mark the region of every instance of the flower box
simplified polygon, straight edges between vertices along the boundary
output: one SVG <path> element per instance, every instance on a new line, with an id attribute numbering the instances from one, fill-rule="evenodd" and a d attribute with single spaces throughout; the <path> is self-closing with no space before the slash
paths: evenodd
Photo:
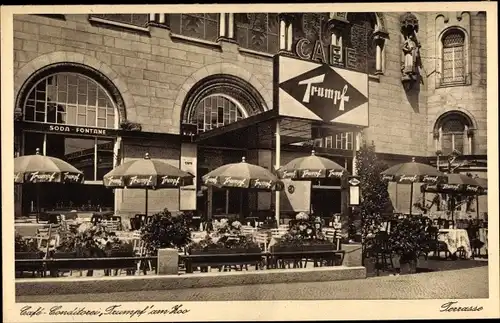
<path id="1" fill-rule="evenodd" d="M 205 249 L 192 249 L 190 252 L 191 255 L 196 255 L 217 254 L 248 254 L 261 253 L 261 249 L 259 248 L 213 248 L 209 247 Z"/>
<path id="2" fill-rule="evenodd" d="M 285 245 L 271 246 L 270 249 L 271 253 L 280 252 L 295 252 L 316 251 L 326 251 L 335 250 L 336 246 L 332 244 L 313 244 L 309 245 Z"/>
<path id="3" fill-rule="evenodd" d="M 31 272 L 35 273 L 44 271 L 44 265 L 42 262 L 38 261 L 31 262 L 27 261 L 15 261 L 15 272 Z M 15 260 L 23 260 L 32 259 L 34 260 L 43 258 L 44 253 L 40 251 L 32 251 L 30 252 L 15 252 Z"/>

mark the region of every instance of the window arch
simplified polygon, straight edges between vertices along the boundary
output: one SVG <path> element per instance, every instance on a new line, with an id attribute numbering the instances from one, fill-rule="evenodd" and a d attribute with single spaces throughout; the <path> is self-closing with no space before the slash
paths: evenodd
<path id="1" fill-rule="evenodd" d="M 277 53 L 279 49 L 279 45 L 280 25 L 277 13 L 236 13 L 234 17 L 235 23 L 235 36 L 240 47 L 261 52 L 273 54 Z"/>
<path id="2" fill-rule="evenodd" d="M 223 94 L 213 94 L 206 97 L 199 102 L 196 108 L 195 117 L 196 118 L 195 122 L 197 125 L 197 131 L 198 133 L 224 126 L 242 119 L 246 118 L 248 115 L 247 111 L 243 108 L 241 104 L 233 98 Z"/>
<path id="3" fill-rule="evenodd" d="M 441 41 L 442 43 L 442 84 L 464 83 L 466 76 L 466 66 L 465 33 L 459 29 L 453 28 L 444 33 Z"/>
<path id="4" fill-rule="evenodd" d="M 216 74 L 202 79 L 195 84 L 188 93 L 184 101 L 181 116 L 181 127 L 186 126 L 193 131 L 196 124 L 196 131 L 201 132 L 217 128 L 240 120 L 267 110 L 265 102 L 261 95 L 251 84 L 240 78 L 232 75 L 224 74 Z"/>
<path id="5" fill-rule="evenodd" d="M 442 153 L 444 155 L 450 155 L 452 152 L 457 151 L 462 154 L 472 154 L 472 140 L 471 136 L 472 122 L 465 114 L 458 112 L 450 112 L 445 114 L 438 119 L 435 129 L 435 135 L 437 147 Z"/>
<path id="6" fill-rule="evenodd" d="M 101 85 L 91 78 L 82 74 L 71 72 L 57 72 L 43 78 L 33 85 L 25 99 L 23 106 L 23 117 L 24 121 L 62 124 L 81 126 L 104 128 L 117 128 L 118 124 L 118 119 L 115 105 L 107 92 Z"/>

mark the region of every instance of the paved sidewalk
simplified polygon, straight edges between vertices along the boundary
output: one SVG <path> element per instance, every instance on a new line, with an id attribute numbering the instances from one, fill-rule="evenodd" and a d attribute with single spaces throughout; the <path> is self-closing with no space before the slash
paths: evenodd
<path id="1" fill-rule="evenodd" d="M 296 283 L 261 285 L 235 286 L 212 288 L 198 288 L 170 291 L 123 292 L 91 294 L 44 296 L 30 296 L 16 297 L 16 302 L 103 302 L 142 301 L 211 301 L 256 300 L 343 300 L 353 299 L 360 300 L 383 299 L 453 299 L 488 298 L 488 267 L 484 266 L 475 268 L 444 271 L 411 275 L 376 277 L 363 280 L 339 281 L 311 283 Z"/>

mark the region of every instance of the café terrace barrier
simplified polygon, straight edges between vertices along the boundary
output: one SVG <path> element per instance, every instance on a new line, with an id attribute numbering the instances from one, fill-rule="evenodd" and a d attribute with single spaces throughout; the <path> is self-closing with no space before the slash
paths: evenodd
<path id="1" fill-rule="evenodd" d="M 184 267 L 186 273 L 192 273 L 196 268 L 200 268 L 203 273 L 209 267 L 222 269 L 227 268 L 243 269 L 253 264 L 256 270 L 277 268 L 284 269 L 291 264 L 295 268 L 301 268 L 306 266 L 308 261 L 312 261 L 314 267 L 331 266 L 339 266 L 344 263 L 345 250 L 315 250 L 309 251 L 265 252 L 256 253 L 222 254 L 179 255 L 178 263 L 180 268 Z M 145 275 L 147 271 L 140 267 L 141 263 L 153 265 L 157 272 L 160 265 L 158 256 L 147 256 L 145 257 L 118 257 L 96 258 L 72 258 L 50 259 L 15 259 L 15 272 L 37 272 L 44 278 L 49 271 L 51 277 L 58 277 L 57 272 L 68 271 L 99 270 L 104 270 L 107 276 L 112 271 L 126 270 L 128 276 L 142 270 Z"/>

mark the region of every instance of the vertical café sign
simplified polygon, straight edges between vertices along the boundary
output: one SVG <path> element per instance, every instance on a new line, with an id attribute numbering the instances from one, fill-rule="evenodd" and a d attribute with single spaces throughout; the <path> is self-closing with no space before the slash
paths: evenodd
<path id="1" fill-rule="evenodd" d="M 308 38 L 300 38 L 295 44 L 294 49 L 295 53 L 299 58 L 307 60 L 316 61 L 326 64 L 336 66 L 345 67 L 351 69 L 357 69 L 357 56 L 356 50 L 352 48 L 344 47 L 344 53 L 342 53 L 342 47 L 340 46 L 329 44 L 323 44 L 320 40 L 316 40 L 313 44 Z"/>

